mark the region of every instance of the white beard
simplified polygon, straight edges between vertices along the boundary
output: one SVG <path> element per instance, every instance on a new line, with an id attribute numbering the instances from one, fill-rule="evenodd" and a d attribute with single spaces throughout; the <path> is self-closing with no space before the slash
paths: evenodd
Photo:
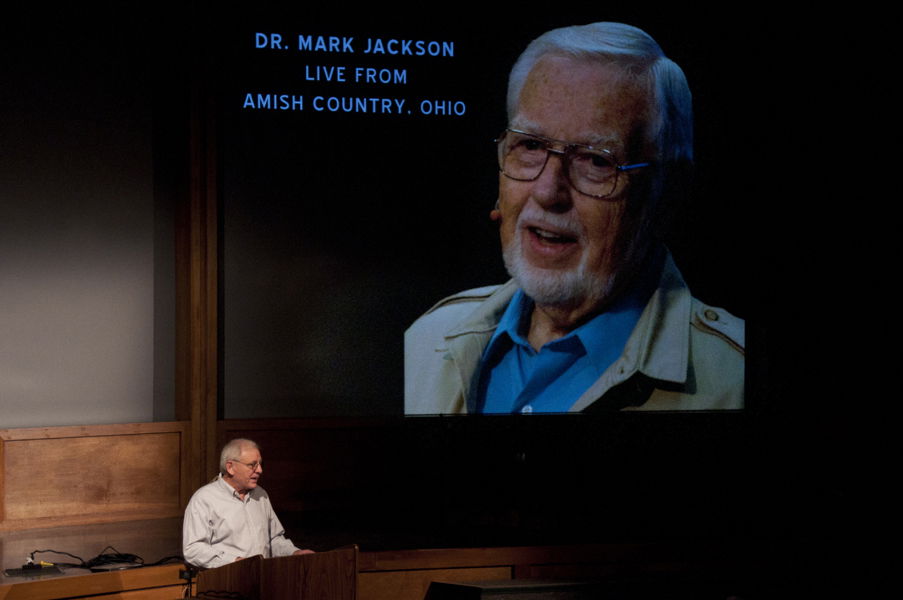
<path id="1" fill-rule="evenodd" d="M 519 216 L 515 234 L 503 250 L 503 257 L 506 269 L 521 289 L 535 302 L 540 305 L 565 307 L 582 305 L 588 300 L 594 305 L 602 302 L 609 294 L 613 286 L 613 276 L 604 277 L 588 269 L 586 252 L 581 258 L 579 265 L 570 270 L 540 268 L 530 264 L 524 257 L 522 245 L 522 234 L 521 221 L 528 218 L 534 223 L 540 221 L 548 224 L 550 228 L 574 233 L 578 241 L 584 237 L 582 227 L 577 223 L 568 218 L 525 208 Z"/>

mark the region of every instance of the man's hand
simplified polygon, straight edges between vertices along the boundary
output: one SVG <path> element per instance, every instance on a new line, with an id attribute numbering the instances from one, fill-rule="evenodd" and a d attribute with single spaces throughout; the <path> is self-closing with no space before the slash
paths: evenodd
<path id="1" fill-rule="evenodd" d="M 294 552 L 293 551 L 293 555 L 300 555 L 311 554 L 316 553 L 312 550 L 308 549 L 301 549 Z"/>

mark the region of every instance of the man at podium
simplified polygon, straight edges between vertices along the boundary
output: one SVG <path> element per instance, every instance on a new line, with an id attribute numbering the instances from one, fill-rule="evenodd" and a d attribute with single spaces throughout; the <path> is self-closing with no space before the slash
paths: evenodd
<path id="1" fill-rule="evenodd" d="M 267 494 L 258 484 L 263 469 L 261 453 L 257 444 L 251 440 L 239 438 L 228 442 L 223 448 L 220 458 L 220 473 L 215 479 L 195 492 L 189 502 L 185 512 L 183 524 L 183 554 L 185 561 L 197 567 L 214 568 L 248 557 L 260 555 L 266 558 L 296 554 L 307 554 L 313 551 L 297 548 L 285 535 L 285 531 L 274 511 Z"/>

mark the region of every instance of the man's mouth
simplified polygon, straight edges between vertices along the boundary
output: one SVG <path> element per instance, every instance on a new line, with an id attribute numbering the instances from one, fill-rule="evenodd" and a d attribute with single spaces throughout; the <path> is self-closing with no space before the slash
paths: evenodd
<path id="1" fill-rule="evenodd" d="M 552 244 L 567 244 L 574 243 L 577 241 L 576 237 L 568 234 L 555 232 L 537 227 L 530 226 L 526 228 L 537 238 L 542 242 Z"/>

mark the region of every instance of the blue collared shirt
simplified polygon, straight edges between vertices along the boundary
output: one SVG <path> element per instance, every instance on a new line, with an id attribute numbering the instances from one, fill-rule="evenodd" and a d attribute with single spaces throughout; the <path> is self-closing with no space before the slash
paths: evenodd
<path id="1" fill-rule="evenodd" d="M 495 413 L 567 412 L 576 401 L 620 355 L 642 312 L 652 291 L 643 280 L 608 309 L 561 338 L 551 341 L 536 351 L 526 339 L 534 303 L 520 289 L 515 293 L 484 352 L 477 396 L 476 412 Z"/>

